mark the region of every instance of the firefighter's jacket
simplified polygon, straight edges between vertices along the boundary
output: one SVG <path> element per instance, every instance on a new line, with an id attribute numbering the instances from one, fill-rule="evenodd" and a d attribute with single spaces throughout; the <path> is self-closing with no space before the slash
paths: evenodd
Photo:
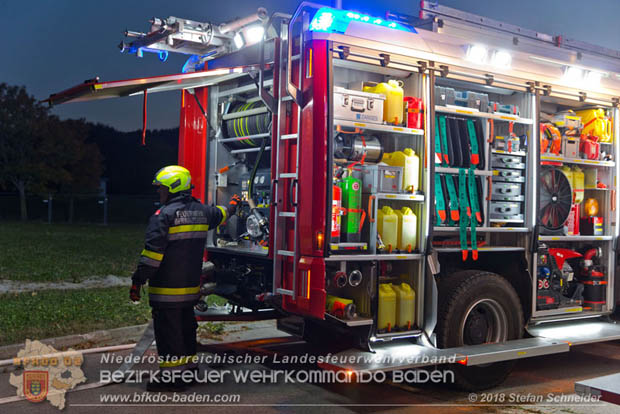
<path id="1" fill-rule="evenodd" d="M 149 301 L 152 307 L 171 308 L 193 306 L 199 297 L 200 282 L 203 254 L 208 230 L 216 228 L 226 220 L 227 210 L 220 206 L 207 206 L 189 195 L 181 195 L 171 199 L 151 216 L 146 232 L 146 240 L 137 269 L 132 278 L 134 284 L 141 285 L 149 280 Z"/>

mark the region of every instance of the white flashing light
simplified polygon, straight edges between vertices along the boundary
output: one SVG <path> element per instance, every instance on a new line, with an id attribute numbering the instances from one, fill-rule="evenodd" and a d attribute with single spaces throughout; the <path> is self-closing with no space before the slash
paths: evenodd
<path id="1" fill-rule="evenodd" d="M 248 27 L 246 30 L 246 37 L 249 43 L 252 44 L 260 42 L 263 38 L 265 31 L 263 26 L 261 25 L 256 25 L 254 26 Z"/>
<path id="2" fill-rule="evenodd" d="M 233 39 L 236 47 L 238 48 L 236 49 L 241 49 L 244 45 L 245 43 L 243 37 L 240 32 L 237 32 L 234 37 Z"/>
<path id="3" fill-rule="evenodd" d="M 482 45 L 470 45 L 467 50 L 466 57 L 467 60 L 473 63 L 482 64 L 486 63 L 487 57 L 488 52 L 486 47 Z"/>
<path id="4" fill-rule="evenodd" d="M 585 77 L 585 78 L 584 82 L 586 87 L 590 89 L 596 89 L 601 86 L 600 85 L 601 79 L 604 75 L 600 72 L 594 71 L 588 71 Z"/>
<path id="5" fill-rule="evenodd" d="M 580 84 L 584 79 L 584 71 L 580 68 L 571 66 L 567 66 L 564 71 L 563 80 L 568 83 L 572 84 Z M 578 86 L 580 85 L 573 85 Z"/>
<path id="6" fill-rule="evenodd" d="M 508 69 L 511 67 L 512 57 L 510 53 L 506 51 L 502 50 L 497 50 L 492 54 L 491 62 L 492 66 L 503 69 Z"/>

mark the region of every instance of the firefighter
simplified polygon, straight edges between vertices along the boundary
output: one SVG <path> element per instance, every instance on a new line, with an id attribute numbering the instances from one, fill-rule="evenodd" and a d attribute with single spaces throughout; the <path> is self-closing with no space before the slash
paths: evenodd
<path id="1" fill-rule="evenodd" d="M 153 185 L 158 186 L 161 206 L 150 218 L 146 232 L 145 246 L 136 270 L 132 277 L 130 299 L 135 302 L 139 301 L 141 286 L 148 281 L 149 302 L 151 306 L 160 371 L 158 376 L 147 384 L 147 391 L 184 391 L 188 384 L 180 379 L 179 372 L 190 371 L 197 374 L 196 353 L 196 322 L 193 309 L 199 297 L 200 279 L 204 249 L 208 230 L 213 229 L 222 224 L 228 216 L 234 214 L 240 199 L 236 194 L 227 208 L 220 206 L 206 206 L 190 195 L 192 189 L 190 171 L 180 166 L 167 166 L 156 173 Z"/>

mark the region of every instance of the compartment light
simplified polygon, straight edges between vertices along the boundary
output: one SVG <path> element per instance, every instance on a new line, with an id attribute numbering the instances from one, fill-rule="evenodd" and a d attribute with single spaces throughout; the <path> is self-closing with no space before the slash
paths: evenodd
<path id="1" fill-rule="evenodd" d="M 467 50 L 466 56 L 466 60 L 467 60 L 473 63 L 482 64 L 486 63 L 488 51 L 486 47 L 482 45 L 477 44 L 475 45 L 470 45 Z"/>
<path id="2" fill-rule="evenodd" d="M 417 33 L 414 28 L 392 21 L 386 20 L 352 11 L 322 7 L 315 14 L 310 24 L 310 30 L 315 32 L 338 33 L 345 33 L 351 21 L 389 28 L 408 32 Z"/>
<path id="3" fill-rule="evenodd" d="M 563 80 L 568 83 L 574 84 L 578 84 L 584 81 L 584 71 L 580 68 L 571 66 L 567 66 L 564 70 Z"/>
<path id="4" fill-rule="evenodd" d="M 495 67 L 505 69 L 509 69 L 511 66 L 512 57 L 510 53 L 506 51 L 502 50 L 497 50 L 493 52 L 491 60 L 491 65 Z"/>
<path id="5" fill-rule="evenodd" d="M 238 48 L 236 49 L 241 49 L 245 44 L 243 37 L 240 32 L 237 32 L 234 37 L 233 39 L 236 47 Z"/>
<path id="6" fill-rule="evenodd" d="M 589 71 L 586 73 L 585 80 L 585 86 L 590 89 L 595 89 L 599 87 L 600 85 L 601 79 L 604 75 L 600 72 L 594 71 Z"/>
<path id="7" fill-rule="evenodd" d="M 245 32 L 247 39 L 250 44 L 252 44 L 260 42 L 263 38 L 265 31 L 263 26 L 261 25 L 255 25 L 247 28 Z"/>

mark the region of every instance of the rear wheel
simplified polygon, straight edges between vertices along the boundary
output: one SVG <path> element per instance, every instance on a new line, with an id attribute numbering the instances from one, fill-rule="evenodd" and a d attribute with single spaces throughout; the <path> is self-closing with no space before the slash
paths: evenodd
<path id="1" fill-rule="evenodd" d="M 523 314 L 519 298 L 511 284 L 507 280 L 496 274 L 490 272 L 470 270 L 456 273 L 442 280 L 439 286 L 439 308 L 438 323 L 436 331 L 439 348 L 448 348 L 498 342 L 521 338 L 523 331 Z M 459 365 L 453 365 L 456 387 L 470 391 L 480 390 L 494 387 L 502 383 L 510 373 L 514 365 L 514 360 L 470 367 Z"/>

